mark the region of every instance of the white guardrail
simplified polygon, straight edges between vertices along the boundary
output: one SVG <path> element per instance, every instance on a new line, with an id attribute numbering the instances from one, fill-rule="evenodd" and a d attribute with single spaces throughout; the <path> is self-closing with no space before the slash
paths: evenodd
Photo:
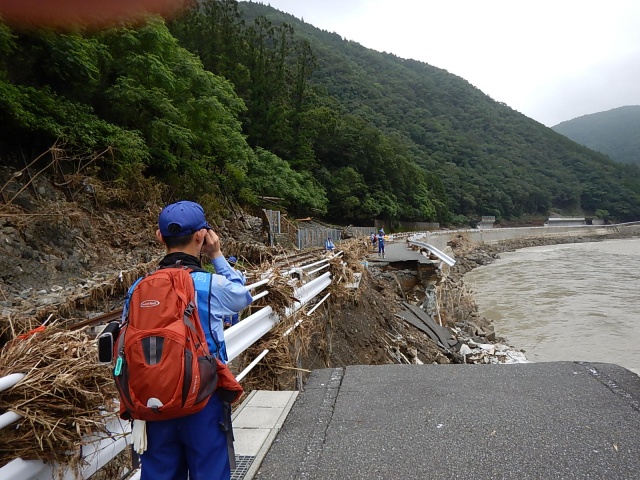
<path id="1" fill-rule="evenodd" d="M 87 479 L 97 472 L 128 446 L 130 434 L 130 423 L 111 416 L 106 425 L 109 435 L 83 439 L 82 450 L 84 465 L 77 476 L 71 469 L 63 466 L 46 464 L 38 460 L 25 460 L 17 458 L 0 468 L 0 480 L 70 480 Z M 230 362 L 272 329 L 281 320 L 270 306 L 266 306 L 225 331 L 225 338 L 228 356 Z M 289 270 L 290 275 L 295 275 L 301 280 L 316 274 L 315 278 L 311 278 L 294 290 L 294 297 L 298 300 L 284 312 L 286 317 L 293 315 L 317 296 L 329 286 L 332 280 L 329 272 L 319 273 L 329 266 L 329 259 L 341 256 L 343 252 L 337 252 L 334 256 Z M 26 376 L 22 373 L 14 373 L 0 378 L 0 392 L 13 387 Z M 20 420 L 21 416 L 12 412 L 6 412 L 0 416 L 0 430 Z M 237 378 L 241 380 L 269 352 L 265 349 Z M 250 290 L 269 283 L 268 277 L 246 287 Z M 268 294 L 268 290 L 254 296 L 254 300 Z M 313 308 L 314 309 L 327 298 L 326 294 Z M 287 331 L 286 335 L 303 320 L 299 321 Z M 305 271 L 312 267 L 319 267 L 309 271 Z"/>

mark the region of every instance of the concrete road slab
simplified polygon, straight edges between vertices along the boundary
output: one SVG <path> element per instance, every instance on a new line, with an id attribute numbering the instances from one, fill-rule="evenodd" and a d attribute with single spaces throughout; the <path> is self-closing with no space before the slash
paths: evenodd
<path id="1" fill-rule="evenodd" d="M 254 477 L 260 479 L 514 479 L 640 479 L 640 377 L 616 365 L 563 362 L 508 365 L 416 365 L 354 366 L 313 372 L 304 392 L 300 394 L 288 417 Z"/>
<path id="2" fill-rule="evenodd" d="M 272 430 L 268 428 L 251 428 L 250 430 L 245 428 L 240 429 L 236 428 L 234 431 L 235 435 L 234 447 L 236 456 L 256 456 L 262 448 L 270 434 Z"/>

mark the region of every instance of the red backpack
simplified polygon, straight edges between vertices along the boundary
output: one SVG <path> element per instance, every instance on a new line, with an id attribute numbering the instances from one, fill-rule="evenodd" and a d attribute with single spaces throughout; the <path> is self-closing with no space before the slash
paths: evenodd
<path id="1" fill-rule="evenodd" d="M 123 419 L 165 420 L 193 414 L 204 408 L 218 383 L 216 358 L 209 354 L 206 338 L 199 320 L 194 284 L 190 274 L 191 270 L 185 267 L 174 266 L 160 269 L 138 280 L 130 289 L 128 302 L 125 306 L 125 321 L 114 347 L 115 368 L 113 373 L 120 398 L 120 414 Z"/>

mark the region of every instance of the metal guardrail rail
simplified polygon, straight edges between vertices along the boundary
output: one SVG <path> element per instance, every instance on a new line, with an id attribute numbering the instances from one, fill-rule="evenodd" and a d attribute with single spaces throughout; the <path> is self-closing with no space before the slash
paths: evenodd
<path id="1" fill-rule="evenodd" d="M 85 480 L 98 471 L 126 447 L 129 440 L 129 423 L 113 417 L 106 423 L 111 436 L 88 438 L 82 448 L 85 465 L 79 474 Z M 226 331 L 226 336 L 229 358 L 234 359 L 276 325 L 281 320 L 268 305 L 261 309 Z M 18 458 L 0 468 L 0 480 L 49 480 L 54 479 L 77 480 L 73 473 L 63 466 L 49 465 L 37 460 L 23 460 Z M 456 261 L 432 245 L 421 240 L 466 232 L 479 232 L 474 229 L 409 232 L 388 235 L 389 242 L 408 238 L 408 242 L 426 248 L 450 265 Z M 295 291 L 295 297 L 299 299 L 285 314 L 289 315 L 294 314 L 329 286 L 331 282 L 330 274 L 326 272 L 306 282 Z M 310 264 L 290 268 L 289 273 L 301 273 L 300 279 L 309 278 L 311 274 L 319 272 L 329 260 L 328 258 Z M 0 378 L 0 392 L 13 387 L 26 375 L 22 373 L 14 373 Z M 22 418 L 13 412 L 6 412 L 0 416 L 0 429 L 5 428 Z M 265 349 L 238 377 L 244 377 L 269 351 Z M 631 222 L 625 224 L 609 225 L 597 227 L 603 230 L 637 226 L 640 222 Z M 269 282 L 267 278 L 246 287 L 253 289 Z M 550 231 L 553 227 L 532 227 L 531 230 Z M 588 230 L 591 226 L 572 227 Z M 84 325 L 78 324 L 70 328 L 79 328 Z M 307 272 L 306 270 L 316 266 L 320 267 Z M 517 230 L 517 227 L 500 230 Z M 318 304 L 327 299 L 325 295 Z M 104 316 L 114 315 L 113 312 Z M 342 253 L 337 251 L 336 256 Z"/>
<path id="2" fill-rule="evenodd" d="M 437 248 L 427 243 L 422 242 L 414 240 L 409 240 L 408 243 L 412 245 L 415 245 L 428 250 L 433 254 L 439 258 L 445 263 L 450 266 L 453 266 L 456 262 L 454 259 Z"/>
<path id="3" fill-rule="evenodd" d="M 88 438 L 82 448 L 85 465 L 79 475 L 85 480 L 98 471 L 126 447 L 129 441 L 129 423 L 113 417 L 106 423 L 111 436 Z M 261 309 L 226 331 L 226 341 L 230 360 L 235 358 L 277 324 L 281 320 L 268 305 Z M 53 479 L 76 480 L 73 472 L 63 466 L 49 465 L 37 460 L 23 460 L 18 458 L 0 468 L 0 480 L 49 480 Z M 456 261 L 432 245 L 419 240 L 466 232 L 478 232 L 474 229 L 414 232 L 407 232 L 389 235 L 389 242 L 407 238 L 409 242 L 428 249 L 450 266 Z M 330 274 L 326 272 L 308 281 L 295 291 L 295 297 L 299 299 L 285 314 L 294 314 L 329 286 L 331 282 Z M 0 392 L 13 387 L 26 375 L 22 373 L 14 373 L 0 378 Z M 291 268 L 288 273 L 305 272 L 300 278 L 306 278 L 324 268 L 320 267 L 309 272 L 303 271 L 313 266 L 322 265 L 328 262 L 328 258 L 304 266 Z M 13 412 L 6 412 L 0 416 L 0 429 L 5 428 L 22 418 Z M 623 224 L 600 226 L 602 230 L 637 226 L 640 221 Z M 243 376 L 269 352 L 265 350 L 238 376 Z M 247 286 L 252 289 L 268 283 L 268 278 Z M 550 231 L 552 227 L 532 227 L 533 230 Z M 572 227 L 587 230 L 593 226 Z M 517 227 L 500 230 L 517 230 Z M 70 328 L 80 328 L 79 324 Z M 318 304 L 326 299 L 326 295 Z M 337 251 L 336 256 L 342 253 Z"/>
<path id="4" fill-rule="evenodd" d="M 0 468 L 0 480 L 50 480 L 54 479 L 67 480 L 88 479 L 108 463 L 117 455 L 125 449 L 129 442 L 130 432 L 130 425 L 128 421 L 123 421 L 115 416 L 111 416 L 106 425 L 109 435 L 83 439 L 82 449 L 84 465 L 77 478 L 74 472 L 65 466 L 46 464 L 38 460 L 25 460 L 17 458 Z M 230 362 L 277 325 L 282 319 L 267 305 L 224 332 Z M 294 290 L 294 297 L 298 300 L 285 311 L 285 317 L 295 314 L 329 286 L 332 280 L 329 271 L 307 281 Z M 0 392 L 13 387 L 25 377 L 25 373 L 14 373 L 0 378 Z M 0 429 L 8 427 L 23 417 L 10 411 L 0 415 Z M 342 255 L 341 251 L 332 256 L 302 267 L 294 268 L 290 272 L 323 264 L 327 266 L 330 258 Z M 265 351 L 242 372 L 242 378 L 269 352 Z M 251 290 L 268 283 L 270 279 L 266 278 L 247 286 Z M 309 278 L 314 271 L 305 273 L 304 278 Z M 257 295 L 268 294 L 268 291 Z"/>

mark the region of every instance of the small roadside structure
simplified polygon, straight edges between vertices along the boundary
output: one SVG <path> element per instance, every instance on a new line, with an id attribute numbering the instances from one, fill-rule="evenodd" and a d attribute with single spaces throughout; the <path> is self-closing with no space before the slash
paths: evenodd
<path id="1" fill-rule="evenodd" d="M 477 224 L 477 228 L 480 229 L 492 229 L 495 223 L 495 216 L 482 216 L 482 217 L 481 221 Z"/>
<path id="2" fill-rule="evenodd" d="M 553 227 L 567 227 L 587 225 L 584 217 L 550 217 L 544 224 L 544 226 Z"/>

